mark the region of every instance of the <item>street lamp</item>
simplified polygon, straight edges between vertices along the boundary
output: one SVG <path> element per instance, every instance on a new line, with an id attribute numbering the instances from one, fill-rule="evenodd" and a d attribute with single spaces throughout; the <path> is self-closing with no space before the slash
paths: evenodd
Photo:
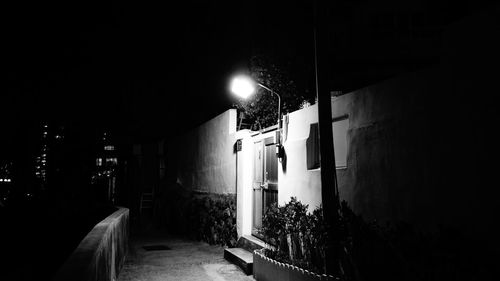
<path id="1" fill-rule="evenodd" d="M 237 96 L 245 99 L 254 94 L 257 86 L 261 87 L 268 91 L 272 94 L 276 95 L 278 99 L 278 131 L 279 135 L 277 143 L 276 152 L 279 158 L 281 155 L 281 115 L 281 99 L 280 95 L 268 87 L 267 87 L 262 84 L 255 81 L 248 76 L 244 75 L 238 75 L 233 78 L 231 82 L 230 88 L 231 92 Z"/>

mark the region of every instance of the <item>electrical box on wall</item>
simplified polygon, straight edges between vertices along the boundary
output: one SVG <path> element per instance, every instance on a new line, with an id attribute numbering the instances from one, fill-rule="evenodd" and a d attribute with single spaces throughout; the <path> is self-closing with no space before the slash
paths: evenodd
<path id="1" fill-rule="evenodd" d="M 237 140 L 237 142 L 235 144 L 235 151 L 238 152 L 242 150 L 242 140 Z"/>

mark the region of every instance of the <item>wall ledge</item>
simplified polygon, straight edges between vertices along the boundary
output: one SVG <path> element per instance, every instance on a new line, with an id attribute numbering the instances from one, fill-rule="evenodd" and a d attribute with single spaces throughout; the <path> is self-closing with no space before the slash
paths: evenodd
<path id="1" fill-rule="evenodd" d="M 56 273 L 52 279 L 54 281 L 72 280 L 79 281 L 110 280 L 115 281 L 123 264 L 128 250 L 129 230 L 129 209 L 118 206 L 118 209 L 96 225 L 85 237 L 62 266 Z"/>

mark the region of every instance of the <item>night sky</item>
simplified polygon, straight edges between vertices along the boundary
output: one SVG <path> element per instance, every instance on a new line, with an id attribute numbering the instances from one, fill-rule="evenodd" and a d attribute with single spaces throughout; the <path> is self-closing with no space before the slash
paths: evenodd
<path id="1" fill-rule="evenodd" d="M 163 1 L 153 4 L 140 1 L 75 1 L 23 2 L 15 1 L 4 6 L 3 65 L 7 71 L 6 82 L 2 83 L 2 125 L 4 129 L 3 140 L 25 138 L 25 133 L 44 120 L 90 128 L 104 128 L 113 130 L 116 135 L 128 137 L 135 141 L 147 141 L 173 135 L 203 122 L 230 108 L 233 99 L 226 89 L 231 73 L 245 68 L 252 54 L 264 53 L 295 67 L 296 77 L 312 76 L 312 3 L 276 4 L 252 2 L 240 5 L 230 1 L 182 1 L 183 5 Z"/>
<path id="2" fill-rule="evenodd" d="M 227 88 L 231 74 L 246 68 L 252 55 L 261 54 L 271 58 L 286 69 L 301 91 L 314 92 L 313 1 L 240 1 L 190 0 L 175 4 L 170 1 L 157 1 L 153 3 L 141 1 L 44 1 L 11 1 L 3 5 L 2 66 L 5 71 L 0 98 L 1 147 L 30 141 L 42 120 L 82 129 L 83 134 L 95 134 L 99 131 L 110 130 L 116 136 L 132 142 L 148 142 L 178 134 L 227 110 L 234 101 Z M 338 59 L 346 58 L 345 65 L 329 65 L 344 74 L 349 67 L 354 69 L 350 81 L 364 80 L 355 70 L 375 67 L 373 73 L 378 73 L 380 62 L 372 62 L 368 51 L 373 44 L 364 42 L 363 30 L 354 31 L 346 24 L 337 34 L 345 34 L 345 43 L 351 44 L 349 57 L 342 52 L 335 53 Z M 439 5 L 432 1 L 421 0 L 422 5 L 434 10 L 435 18 L 442 19 L 468 11 L 475 1 L 460 5 L 451 1 Z M 351 20 L 350 1 L 333 1 L 336 6 L 327 22 L 347 23 Z M 343 87 L 352 90 L 374 83 L 388 77 L 373 77 L 363 83 Z M 385 6 L 401 7 L 398 1 L 384 0 Z M 360 64 L 357 54 L 371 65 Z M 403 65 L 408 62 L 390 61 L 394 65 Z M 339 86 L 348 80 L 337 81 Z M 338 79 L 349 78 L 336 75 Z"/>

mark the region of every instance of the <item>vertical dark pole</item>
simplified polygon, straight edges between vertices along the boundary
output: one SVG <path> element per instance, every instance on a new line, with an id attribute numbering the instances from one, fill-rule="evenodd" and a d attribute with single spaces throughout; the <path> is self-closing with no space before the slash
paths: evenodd
<path id="1" fill-rule="evenodd" d="M 333 140 L 331 106 L 331 96 L 329 86 L 329 80 L 332 74 L 330 70 L 331 64 L 329 53 L 331 49 L 328 26 L 328 7 L 325 1 L 314 1 L 314 28 L 315 62 L 316 93 L 318 101 L 318 115 L 320 147 L 321 185 L 323 212 L 324 218 L 328 226 L 327 231 L 328 236 L 326 248 L 326 268 L 327 274 L 338 275 L 339 271 L 339 247 L 338 224 L 339 219 L 338 210 L 338 202 L 337 181 Z"/>

